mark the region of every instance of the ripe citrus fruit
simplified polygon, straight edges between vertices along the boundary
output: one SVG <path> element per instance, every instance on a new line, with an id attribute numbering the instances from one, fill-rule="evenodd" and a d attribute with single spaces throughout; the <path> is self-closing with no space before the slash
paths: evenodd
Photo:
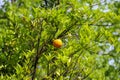
<path id="1" fill-rule="evenodd" d="M 60 48 L 62 45 L 62 40 L 60 39 L 57 39 L 53 40 L 53 46 L 57 48 Z"/>

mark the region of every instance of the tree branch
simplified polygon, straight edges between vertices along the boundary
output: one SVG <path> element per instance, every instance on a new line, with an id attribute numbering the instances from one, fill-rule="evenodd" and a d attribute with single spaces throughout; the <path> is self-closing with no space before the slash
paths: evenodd
<path id="1" fill-rule="evenodd" d="M 69 27 L 62 32 L 61 33 L 58 37 L 59 38 L 63 37 L 66 33 L 70 31 L 72 28 L 78 21 L 76 21 L 71 25 L 69 26 L 71 27 Z"/>
<path id="2" fill-rule="evenodd" d="M 39 44 L 40 46 L 40 40 L 42 31 L 42 27 L 41 25 L 40 32 L 38 34 L 37 47 L 37 52 L 35 58 L 35 62 L 33 66 L 34 66 L 34 67 L 32 75 L 32 80 L 34 80 L 36 72 L 36 70 L 38 62 L 40 55 L 41 53 L 42 55 L 43 47 L 44 46 L 43 44 L 40 48 Z"/>
<path id="3" fill-rule="evenodd" d="M 47 0 L 44 0 L 45 4 L 45 8 L 47 8 L 48 4 Z"/>

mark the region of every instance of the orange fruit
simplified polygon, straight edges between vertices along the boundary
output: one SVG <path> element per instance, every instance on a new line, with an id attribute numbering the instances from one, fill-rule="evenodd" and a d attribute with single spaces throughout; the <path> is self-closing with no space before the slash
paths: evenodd
<path id="1" fill-rule="evenodd" d="M 53 46 L 57 48 L 60 48 L 62 45 L 62 40 L 60 39 L 57 39 L 53 40 Z"/>

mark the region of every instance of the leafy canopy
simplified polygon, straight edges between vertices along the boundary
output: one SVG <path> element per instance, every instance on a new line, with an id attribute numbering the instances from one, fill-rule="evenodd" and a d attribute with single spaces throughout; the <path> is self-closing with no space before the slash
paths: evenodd
<path id="1" fill-rule="evenodd" d="M 119 80 L 120 76 L 120 71 L 119 73 L 120 65 L 120 57 L 119 59 L 120 53 L 120 28 L 119 30 L 120 22 L 120 15 L 119 6 L 120 2 L 112 0 L 110 1 L 104 0 L 106 1 L 96 0 L 11 0 L 11 2 L 4 0 L 4 4 L 0 10 L 0 44 L 1 42 L 0 49 L 0 75 L 1 75 L 0 79 L 5 80 L 9 80 L 13 79 L 16 80 L 20 79 L 27 80 L 31 79 L 34 80 L 53 80 L 51 79 L 58 80 L 97 80 Z M 57 38 L 61 39 L 64 44 L 61 48 L 56 48 L 52 45 L 52 41 Z"/>

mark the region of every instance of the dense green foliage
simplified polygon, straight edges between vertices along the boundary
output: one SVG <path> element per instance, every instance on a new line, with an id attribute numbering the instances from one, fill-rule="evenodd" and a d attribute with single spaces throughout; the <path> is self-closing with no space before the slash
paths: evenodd
<path id="1" fill-rule="evenodd" d="M 12 2 L 4 1 L 4 4 L 0 10 L 0 68 L 0 80 L 28 80 L 32 79 L 39 80 L 120 80 L 120 22 L 120 2 L 112 0 L 109 1 L 105 0 L 18 0 L 14 1 L 14 0 Z M 56 39 L 59 38 L 63 41 L 64 45 L 60 48 L 55 48 L 52 44 L 52 40 Z"/>

